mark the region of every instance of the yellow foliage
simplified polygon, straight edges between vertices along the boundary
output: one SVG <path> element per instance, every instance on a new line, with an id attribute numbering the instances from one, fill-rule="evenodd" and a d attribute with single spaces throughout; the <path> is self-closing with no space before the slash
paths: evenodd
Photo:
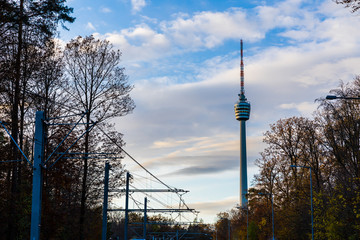
<path id="1" fill-rule="evenodd" d="M 259 225 L 260 229 L 264 227 L 266 224 L 267 223 L 266 218 L 263 217 L 260 222 Z"/>

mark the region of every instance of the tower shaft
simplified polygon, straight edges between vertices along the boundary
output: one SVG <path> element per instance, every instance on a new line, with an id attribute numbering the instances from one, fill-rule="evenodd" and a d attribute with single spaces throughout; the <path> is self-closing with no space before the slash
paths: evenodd
<path id="1" fill-rule="evenodd" d="M 246 124 L 245 120 L 241 120 L 240 123 L 240 206 L 244 207 L 245 206 L 247 205 L 247 197 L 246 195 L 248 190 L 247 175 L 247 161 L 246 140 Z"/>

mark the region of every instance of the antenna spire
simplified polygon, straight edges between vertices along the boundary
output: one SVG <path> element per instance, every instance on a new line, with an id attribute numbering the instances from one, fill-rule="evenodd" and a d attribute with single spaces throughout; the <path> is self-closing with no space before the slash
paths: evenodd
<path id="1" fill-rule="evenodd" d="M 241 58 L 240 65 L 240 95 L 244 96 L 245 95 L 244 82 L 244 71 L 243 54 L 243 42 L 241 38 L 240 43 Z"/>

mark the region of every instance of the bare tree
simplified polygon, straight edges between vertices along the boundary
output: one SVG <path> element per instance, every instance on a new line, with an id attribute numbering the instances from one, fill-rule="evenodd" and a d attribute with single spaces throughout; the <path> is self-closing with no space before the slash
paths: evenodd
<path id="1" fill-rule="evenodd" d="M 86 112 L 85 121 L 85 127 L 86 131 L 83 144 L 84 149 L 82 183 L 81 201 L 79 238 L 84 240 L 84 225 L 86 204 L 88 193 L 88 178 L 89 166 L 87 154 L 96 148 L 91 142 L 89 130 L 93 120 L 97 123 L 101 123 L 115 117 L 123 116 L 131 112 L 135 107 L 134 103 L 129 94 L 133 87 L 127 84 L 127 77 L 124 73 L 124 68 L 119 67 L 121 52 L 118 50 L 114 50 L 112 45 L 107 40 L 97 40 L 92 36 L 88 36 L 84 38 L 79 36 L 68 43 L 65 49 L 64 54 L 67 73 L 70 79 L 67 91 L 71 98 L 75 108 L 80 109 Z"/>
<path id="2" fill-rule="evenodd" d="M 346 8 L 347 7 L 352 9 L 352 12 L 355 12 L 359 10 L 360 8 L 360 0 L 336 0 L 334 1 L 338 4 L 344 4 Z"/>

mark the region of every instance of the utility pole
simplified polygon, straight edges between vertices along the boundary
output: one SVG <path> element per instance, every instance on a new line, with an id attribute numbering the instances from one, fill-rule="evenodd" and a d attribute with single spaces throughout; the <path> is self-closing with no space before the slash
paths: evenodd
<path id="1" fill-rule="evenodd" d="M 131 173 L 127 172 L 126 177 L 126 191 L 125 208 L 125 220 L 124 235 L 124 239 L 127 240 L 128 240 L 128 214 L 129 210 L 128 212 L 129 192 L 129 184 L 130 174 Z"/>
<path id="2" fill-rule="evenodd" d="M 180 192 L 187 193 L 188 191 L 180 189 L 129 189 L 130 174 L 131 173 L 127 172 L 126 177 L 126 185 L 125 189 L 113 189 L 107 190 L 111 192 L 116 192 L 125 193 L 125 210 L 124 208 L 116 209 L 108 209 L 106 210 L 110 212 L 113 211 L 124 211 L 125 213 L 124 240 L 128 240 L 128 224 L 129 226 L 128 216 L 129 212 L 144 212 L 143 234 L 144 238 L 145 239 L 146 239 L 147 229 L 146 230 L 147 222 L 147 212 L 193 212 L 196 210 L 194 209 L 189 209 L 191 208 L 183 209 L 175 209 L 171 208 L 165 209 L 148 209 L 147 206 L 147 199 L 145 196 L 144 209 L 129 209 L 128 205 L 129 203 L 129 193 L 140 192 L 171 192 L 178 193 Z"/>
<path id="3" fill-rule="evenodd" d="M 36 111 L 35 130 L 34 158 L 33 171 L 32 201 L 31 220 L 31 227 L 30 240 L 39 240 L 40 236 L 41 218 L 41 210 L 42 188 L 42 169 L 44 149 L 44 111 Z"/>
<path id="4" fill-rule="evenodd" d="M 146 235 L 147 229 L 146 230 L 147 225 L 146 227 L 147 223 L 147 197 L 145 197 L 144 200 L 144 218 L 143 233 L 143 239 L 146 239 Z"/>
<path id="5" fill-rule="evenodd" d="M 108 162 L 106 162 L 105 167 L 104 187 L 104 194 L 103 209 L 103 213 L 102 232 L 102 240 L 106 240 L 107 230 L 107 218 L 108 200 L 108 190 L 109 176 L 109 172 L 110 166 Z"/>
<path id="6" fill-rule="evenodd" d="M 314 231 L 313 214 L 313 204 L 312 187 L 312 167 L 310 166 L 302 166 L 294 165 L 290 165 L 290 167 L 299 168 L 306 168 L 310 170 L 310 192 L 311 208 L 311 224 L 312 228 L 311 226 L 312 234 L 312 240 L 314 240 Z"/>
<path id="7" fill-rule="evenodd" d="M 228 239 L 230 240 L 231 238 L 231 220 L 230 219 L 226 219 L 228 220 Z"/>

